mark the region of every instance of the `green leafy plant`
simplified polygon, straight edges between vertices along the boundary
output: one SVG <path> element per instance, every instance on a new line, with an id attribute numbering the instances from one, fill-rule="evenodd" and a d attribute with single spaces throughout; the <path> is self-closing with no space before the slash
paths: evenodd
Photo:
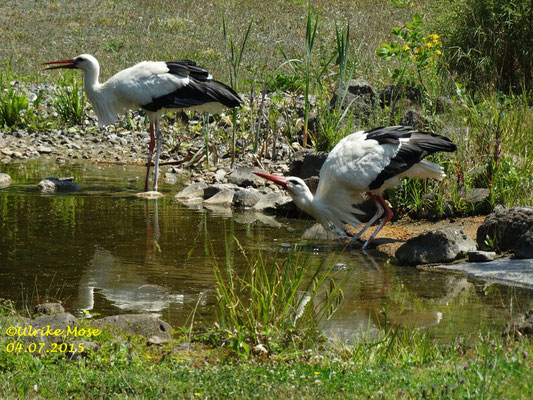
<path id="1" fill-rule="evenodd" d="M 86 99 L 83 87 L 83 80 L 74 72 L 62 75 L 60 84 L 56 90 L 54 96 L 54 101 L 53 106 L 58 115 L 66 122 L 76 124 L 82 124 L 84 119 L 86 106 Z"/>
<path id="2" fill-rule="evenodd" d="M 398 38 L 397 42 L 382 43 L 381 47 L 376 52 L 377 55 L 387 61 L 395 57 L 399 62 L 399 66 L 393 70 L 392 77 L 395 81 L 397 85 L 419 87 L 424 90 L 424 93 L 429 93 L 426 82 L 428 73 L 435 71 L 439 60 L 442 55 L 442 43 L 439 35 L 436 34 L 424 35 L 424 23 L 422 18 L 419 14 L 415 14 L 411 22 L 407 22 L 403 27 L 393 27 L 392 34 Z"/>
<path id="3" fill-rule="evenodd" d="M 29 101 L 25 93 L 18 90 L 11 82 L 14 78 L 9 67 L 4 72 L 0 72 L 0 126 L 6 129 L 26 127 L 31 127 L 36 117 L 36 111 L 42 100 L 42 92 L 32 101 Z"/>

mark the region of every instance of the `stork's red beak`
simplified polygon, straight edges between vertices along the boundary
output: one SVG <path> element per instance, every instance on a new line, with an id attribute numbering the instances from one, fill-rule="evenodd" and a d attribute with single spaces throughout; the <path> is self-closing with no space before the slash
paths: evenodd
<path id="1" fill-rule="evenodd" d="M 257 171 L 253 171 L 254 174 L 261 177 L 269 180 L 283 187 L 285 189 L 288 183 L 287 180 L 283 177 L 267 173 Z"/>
<path id="2" fill-rule="evenodd" d="M 63 68 L 71 69 L 76 68 L 75 64 L 74 59 L 62 59 L 64 60 L 52 61 L 43 63 L 40 65 L 52 65 L 52 66 L 44 68 L 41 69 L 43 70 L 47 70 Z"/>

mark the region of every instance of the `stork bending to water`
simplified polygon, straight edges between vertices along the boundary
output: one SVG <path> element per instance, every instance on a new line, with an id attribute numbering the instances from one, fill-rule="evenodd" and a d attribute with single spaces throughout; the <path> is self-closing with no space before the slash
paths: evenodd
<path id="1" fill-rule="evenodd" d="M 141 108 L 149 115 L 150 139 L 145 188 L 148 192 L 149 174 L 154 147 L 157 142 L 153 191 L 157 191 L 157 178 L 162 137 L 159 124 L 160 117 L 167 110 L 193 109 L 213 113 L 220 113 L 225 108 L 239 107 L 242 101 L 238 94 L 226 85 L 213 79 L 207 70 L 188 60 L 165 62 L 144 61 L 119 72 L 103 83 L 99 84 L 99 62 L 92 56 L 85 53 L 74 58 L 42 63 L 49 66 L 45 70 L 58 68 L 81 69 L 84 73 L 84 85 L 87 96 L 92 104 L 100 126 L 113 124 L 119 116 L 128 110 Z"/>
<path id="2" fill-rule="evenodd" d="M 335 230 L 341 235 L 345 235 L 344 225 L 348 224 L 356 227 L 361 224 L 357 216 L 363 212 L 354 206 L 363 200 L 363 193 L 367 193 L 376 206 L 376 213 L 350 242 L 351 246 L 365 230 L 386 212 L 384 218 L 370 237 L 363 245 L 363 251 L 394 214 L 381 195 L 385 189 L 399 185 L 399 179 L 405 177 L 442 179 L 446 176 L 441 166 L 423 159 L 428 155 L 438 152 L 454 152 L 457 146 L 448 138 L 429 132 L 423 132 L 408 126 L 378 127 L 368 131 L 361 131 L 348 135 L 337 144 L 327 157 L 320 171 L 319 185 L 314 196 L 302 179 L 295 177 L 283 177 L 261 172 L 254 173 L 285 188 L 297 206 L 320 222 L 326 230 Z"/>

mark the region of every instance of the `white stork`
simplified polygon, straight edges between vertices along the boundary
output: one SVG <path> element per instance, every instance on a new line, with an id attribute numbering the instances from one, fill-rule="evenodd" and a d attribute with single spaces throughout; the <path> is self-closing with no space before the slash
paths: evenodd
<path id="1" fill-rule="evenodd" d="M 393 213 L 382 197 L 384 190 L 399 184 L 399 179 L 405 177 L 442 179 L 446 176 L 441 166 L 423 159 L 429 155 L 439 151 L 452 152 L 456 150 L 456 145 L 448 138 L 429 132 L 423 132 L 407 126 L 378 127 L 368 131 L 359 131 L 343 138 L 329 154 L 320 171 L 320 178 L 315 197 L 311 192 L 303 180 L 297 177 L 283 177 L 261 172 L 253 172 L 257 175 L 272 181 L 286 189 L 297 206 L 320 222 L 326 230 L 334 230 L 339 234 L 345 236 L 344 225 L 348 224 L 356 227 L 361 224 L 356 215 L 364 213 L 354 206 L 363 200 L 363 193 L 367 193 L 376 206 L 376 213 L 350 242 L 351 246 L 366 229 L 385 213 L 385 217 L 363 246 L 363 251 L 375 237 L 383 226 L 392 218 Z"/>
<path id="2" fill-rule="evenodd" d="M 150 139 L 145 188 L 148 192 L 149 174 L 155 141 L 154 131 L 157 138 L 154 183 L 153 190 L 157 192 L 157 178 L 162 137 L 159 125 L 159 119 L 166 110 L 175 110 L 192 109 L 214 113 L 219 113 L 226 107 L 232 108 L 240 106 L 242 100 L 230 87 L 213 79 L 207 70 L 188 60 L 165 62 L 144 61 L 117 73 L 105 82 L 99 84 L 99 64 L 95 57 L 88 54 L 83 54 L 74 58 L 42 63 L 51 66 L 43 69 L 55 69 L 59 68 L 80 69 L 84 72 L 84 85 L 87 96 L 92 104 L 100 126 L 113 124 L 119 116 L 129 109 L 141 108 L 149 115 L 150 129 Z"/>

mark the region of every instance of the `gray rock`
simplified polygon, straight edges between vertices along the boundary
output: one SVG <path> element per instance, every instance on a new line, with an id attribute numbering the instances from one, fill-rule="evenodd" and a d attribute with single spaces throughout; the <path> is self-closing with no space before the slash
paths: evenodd
<path id="1" fill-rule="evenodd" d="M 520 338 L 524 336 L 533 336 L 533 309 L 531 309 L 523 315 L 521 315 L 516 318 L 511 322 L 506 324 L 503 333 L 504 336 L 509 336 L 517 338 Z"/>
<path id="2" fill-rule="evenodd" d="M 97 350 L 101 347 L 94 342 L 83 339 L 84 340 L 79 340 L 68 342 L 68 348 L 74 350 L 65 353 L 66 357 L 71 360 L 76 360 L 87 356 L 88 351 L 93 351 Z"/>
<path id="3" fill-rule="evenodd" d="M 190 199 L 204 196 L 204 191 L 207 187 L 207 184 L 203 182 L 195 182 L 197 183 L 193 183 L 186 187 L 175 195 L 175 198 L 180 199 Z"/>
<path id="4" fill-rule="evenodd" d="M 4 188 L 8 186 L 12 183 L 12 179 L 11 178 L 8 174 L 4 173 L 0 173 L 0 188 Z"/>
<path id="5" fill-rule="evenodd" d="M 365 120 L 372 114 L 375 103 L 376 94 L 373 88 L 366 82 L 360 79 L 349 81 L 348 87 L 344 86 L 337 89 L 332 97 L 329 105 L 333 108 L 340 108 L 342 111 L 348 107 L 352 107 L 352 113 L 356 118 Z"/>
<path id="6" fill-rule="evenodd" d="M 328 156 L 328 152 L 315 152 L 311 150 L 301 150 L 295 153 L 289 167 L 289 176 L 295 176 L 304 179 L 312 177 L 318 177 L 322 166 Z"/>
<path id="7" fill-rule="evenodd" d="M 228 182 L 237 185 L 241 187 L 246 187 L 251 186 L 256 188 L 264 186 L 264 180 L 251 172 L 259 170 L 253 167 L 239 167 L 233 171 L 227 176 Z"/>
<path id="8" fill-rule="evenodd" d="M 172 337 L 172 327 L 166 322 L 153 315 L 143 314 L 122 314 L 120 315 L 112 316 L 92 321 L 90 322 L 91 327 L 104 330 L 108 327 L 117 328 L 123 331 L 127 334 L 134 335 L 139 335 L 147 338 L 158 337 L 169 341 Z"/>
<path id="9" fill-rule="evenodd" d="M 380 102 L 382 107 L 387 106 L 395 105 L 402 99 L 407 101 L 411 105 L 417 105 L 421 104 L 422 95 L 419 89 L 409 86 L 389 85 L 382 89 L 379 93 Z"/>
<path id="10" fill-rule="evenodd" d="M 48 154 L 52 152 L 52 148 L 42 145 L 39 146 L 35 149 L 40 153 Z"/>
<path id="11" fill-rule="evenodd" d="M 527 232 L 522 235 L 515 244 L 514 253 L 517 258 L 526 259 L 533 259 L 533 228 L 530 228 Z"/>
<path id="12" fill-rule="evenodd" d="M 423 128 L 427 123 L 426 119 L 418 112 L 414 110 L 410 110 L 405 113 L 405 115 L 401 118 L 400 123 L 402 125 L 411 126 L 417 129 Z"/>
<path id="13" fill-rule="evenodd" d="M 232 204 L 235 192 L 235 190 L 228 188 L 224 188 L 216 193 L 216 194 L 210 197 L 206 200 L 204 202 L 205 205 L 226 205 L 228 206 Z"/>
<path id="14" fill-rule="evenodd" d="M 259 200 L 253 207 L 254 210 L 263 211 L 275 211 L 282 205 L 292 202 L 292 199 L 287 195 L 280 191 L 275 191 L 265 194 L 267 195 L 262 196 Z"/>
<path id="15" fill-rule="evenodd" d="M 77 191 L 81 190 L 81 187 L 73 181 L 73 177 L 61 178 L 55 178 L 49 177 L 39 182 L 38 186 L 42 192 L 48 193 L 57 192 L 68 192 Z"/>
<path id="16" fill-rule="evenodd" d="M 260 197 L 259 193 L 256 189 L 250 188 L 239 188 L 235 193 L 233 197 L 233 207 L 252 207 L 259 201 Z"/>
<path id="17" fill-rule="evenodd" d="M 217 182 L 219 182 L 223 183 L 223 181 L 227 173 L 226 171 L 222 169 L 218 169 L 215 173 L 214 178 Z"/>
<path id="18" fill-rule="evenodd" d="M 477 242 L 480 249 L 485 250 L 491 250 L 491 245 L 500 251 L 506 251 L 513 250 L 520 237 L 533 227 L 533 208 L 519 207 L 514 208 L 497 210 L 489 215 L 478 229 L 477 234 Z"/>
<path id="19" fill-rule="evenodd" d="M 472 251 L 467 253 L 468 259 L 468 261 L 473 262 L 484 262 L 493 261 L 496 257 L 496 252 L 484 251 Z"/>
<path id="20" fill-rule="evenodd" d="M 63 312 L 49 315 L 45 315 L 37 317 L 27 322 L 26 327 L 28 331 L 28 335 L 24 336 L 28 341 L 36 343 L 45 343 L 47 346 L 51 343 L 62 343 L 66 337 L 67 333 L 67 327 L 74 328 L 78 325 L 78 321 L 72 314 Z M 39 332 L 35 335 L 29 334 L 30 331 Z"/>
<path id="21" fill-rule="evenodd" d="M 486 188 L 474 188 L 466 193 L 465 198 L 467 202 L 472 204 L 474 209 L 476 213 L 483 214 L 487 214 L 491 212 L 492 208 L 490 201 L 490 190 Z"/>
<path id="22" fill-rule="evenodd" d="M 48 315 L 57 313 L 61 313 L 65 312 L 65 311 L 62 305 L 58 303 L 45 303 L 37 305 L 34 308 L 34 314 L 43 315 Z"/>
<path id="23" fill-rule="evenodd" d="M 176 184 L 177 180 L 177 175 L 173 173 L 166 172 L 164 175 L 164 182 L 167 184 Z"/>
<path id="24" fill-rule="evenodd" d="M 225 191 L 230 191 L 235 192 L 240 187 L 236 185 L 228 183 L 228 184 L 219 183 L 215 183 L 213 184 L 207 185 L 207 186 L 204 191 L 203 196 L 204 200 L 207 200 L 214 196 L 220 192 Z"/>
<path id="25" fill-rule="evenodd" d="M 416 237 L 410 239 L 397 250 L 395 255 L 400 265 L 416 265 L 429 263 L 450 262 L 463 257 L 470 251 L 476 250 L 476 243 L 462 230 L 458 230 L 450 227 L 446 227 L 431 231 L 425 232 Z"/>

